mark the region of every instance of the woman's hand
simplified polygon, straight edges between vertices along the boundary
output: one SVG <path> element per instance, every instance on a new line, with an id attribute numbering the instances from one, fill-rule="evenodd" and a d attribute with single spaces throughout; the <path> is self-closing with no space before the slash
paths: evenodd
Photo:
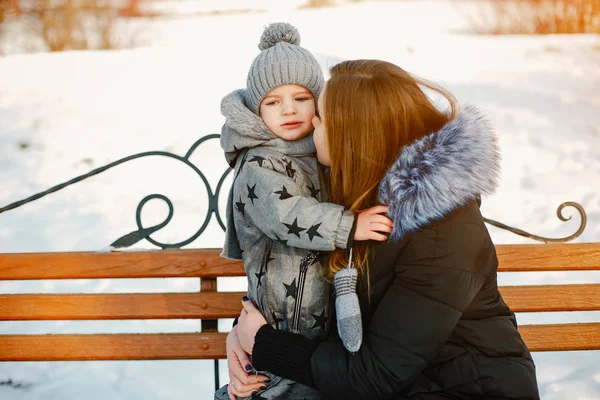
<path id="1" fill-rule="evenodd" d="M 388 234 L 392 232 L 393 226 L 393 221 L 382 214 L 387 213 L 388 207 L 386 206 L 380 205 L 368 209 L 359 213 L 357 223 L 354 240 L 359 241 L 372 240 L 381 241 L 379 242 L 387 241 L 388 237 L 381 232 Z"/>
<path id="2" fill-rule="evenodd" d="M 229 377 L 230 382 L 228 386 L 228 394 L 231 400 L 236 400 L 236 396 L 245 397 L 249 397 L 255 392 L 265 387 L 265 383 L 269 378 L 264 375 L 259 375 L 251 372 L 253 369 L 248 355 L 243 349 L 240 344 L 237 333 L 237 324 L 227 336 L 226 345 L 226 349 Z"/>
<path id="3" fill-rule="evenodd" d="M 239 342 L 244 350 L 249 354 L 252 354 L 256 334 L 260 327 L 266 324 L 267 322 L 260 312 L 245 295 L 242 299 L 243 309 L 238 320 L 237 331 Z"/>

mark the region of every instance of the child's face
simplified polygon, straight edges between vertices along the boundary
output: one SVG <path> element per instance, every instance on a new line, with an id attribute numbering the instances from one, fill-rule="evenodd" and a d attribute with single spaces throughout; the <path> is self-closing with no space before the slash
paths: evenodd
<path id="1" fill-rule="evenodd" d="M 303 138 L 313 129 L 312 120 L 315 114 L 315 103 L 313 95 L 305 88 L 298 85 L 289 84 L 280 86 L 270 91 L 261 102 L 259 112 L 262 119 L 268 128 L 277 136 L 285 140 L 292 141 L 298 140 Z"/>

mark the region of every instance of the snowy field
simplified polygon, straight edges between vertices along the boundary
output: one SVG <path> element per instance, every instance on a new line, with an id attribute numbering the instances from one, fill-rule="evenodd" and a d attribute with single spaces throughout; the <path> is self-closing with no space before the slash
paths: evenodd
<path id="1" fill-rule="evenodd" d="M 325 68 L 342 59 L 373 58 L 389 60 L 422 77 L 441 83 L 462 101 L 476 104 L 491 118 L 503 150 L 503 179 L 497 194 L 483 200 L 482 213 L 488 217 L 545 237 L 566 237 L 578 228 L 579 216 L 566 223 L 556 219 L 556 209 L 563 201 L 577 201 L 588 211 L 587 229 L 577 242 L 600 241 L 600 37 L 591 35 L 551 36 L 474 36 L 449 2 L 443 0 L 354 2 L 331 8 L 297 10 L 302 1 L 251 1 L 160 2 L 161 10 L 192 15 L 135 22 L 146 45 L 129 50 L 0 55 L 0 208 L 123 157 L 157 149 L 183 156 L 194 142 L 206 134 L 219 133 L 224 118 L 219 114 L 220 97 L 243 85 L 265 23 L 288 20 L 299 28 L 303 45 L 315 53 Z M 129 162 L 16 210 L 0 214 L 0 252 L 89 251 L 102 250 L 117 238 L 136 229 L 135 210 L 145 196 L 155 192 L 170 197 L 176 210 L 172 222 L 152 237 L 163 243 L 177 243 L 192 237 L 203 223 L 208 204 L 204 184 L 192 169 L 173 159 L 150 157 Z M 0 385 L 0 398 L 10 400 L 61 399 L 211 399 L 213 388 L 212 361 L 0 363 L 0 383 L 12 380 L 13 385 Z M 535 353 L 542 399 L 600 400 L 600 352 Z M 0 293 L 93 293 L 199 291 L 196 279 L 95 280 L 0 283 Z M 178 332 L 199 330 L 198 320 L 174 321 L 72 322 L 0 322 L 0 333 Z M 530 274 L 501 274 L 500 284 L 600 282 L 600 273 L 589 272 Z M 217 139 L 198 147 L 191 159 L 205 174 L 214 189 L 226 166 Z M 600 313 L 518 314 L 519 323 L 600 321 Z M 186 247 L 222 247 L 224 234 L 214 218 L 205 233 Z M 165 219 L 167 206 L 159 201 L 150 201 L 141 212 L 144 226 L 155 225 Z M 495 243 L 532 243 L 527 239 L 490 227 Z M 244 290 L 243 278 L 219 280 L 219 290 Z M 223 216 L 229 179 L 219 199 Z M 226 368 L 221 362 L 221 381 L 226 382 Z M 227 331 L 230 321 L 221 321 L 220 329 Z M 0 42 L 0 49 L 10 50 L 10 44 Z M 136 248 L 154 248 L 147 241 Z"/>

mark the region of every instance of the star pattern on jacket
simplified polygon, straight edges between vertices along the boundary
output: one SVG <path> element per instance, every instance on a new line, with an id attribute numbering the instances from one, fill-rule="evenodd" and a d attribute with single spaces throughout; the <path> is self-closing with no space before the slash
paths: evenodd
<path id="1" fill-rule="evenodd" d="M 282 318 L 278 318 L 276 312 L 272 310 L 271 315 L 276 327 L 276 329 L 280 329 L 279 327 L 279 323 L 283 322 L 286 319 Z"/>
<path id="2" fill-rule="evenodd" d="M 281 190 L 273 192 L 280 195 L 279 199 L 282 200 L 293 197 L 290 193 L 288 193 L 287 189 L 284 185 Z"/>
<path id="3" fill-rule="evenodd" d="M 288 176 L 289 177 L 293 179 L 295 175 L 296 171 L 292 166 L 292 162 L 291 160 L 287 162 L 286 167 L 286 172 Z"/>
<path id="4" fill-rule="evenodd" d="M 257 162 L 261 168 L 263 167 L 263 163 L 266 159 L 263 157 L 259 156 L 255 156 L 250 160 L 247 162 Z"/>
<path id="5" fill-rule="evenodd" d="M 314 187 L 312 184 L 308 186 L 307 187 L 312 195 L 310 196 L 316 199 L 317 199 L 318 194 L 320 193 L 321 189 Z"/>
<path id="6" fill-rule="evenodd" d="M 312 241 L 315 236 L 322 237 L 320 238 L 324 237 L 318 232 L 319 226 L 320 228 L 321 222 L 310 227 L 306 232 L 309 237 L 309 238 L 312 243 Z"/>
<path id="7" fill-rule="evenodd" d="M 295 218 L 294 222 L 291 224 L 284 223 L 284 224 L 288 229 L 288 235 L 296 235 L 299 239 L 300 237 L 300 233 L 306 229 L 299 226 L 298 226 L 297 222 L 297 218 Z"/>
<path id="8" fill-rule="evenodd" d="M 262 285 L 262 278 L 266 273 L 268 270 L 268 264 L 276 258 L 272 257 L 271 256 L 271 249 L 270 247 L 268 251 L 266 254 L 264 259 L 264 263 L 262 264 L 259 272 L 258 273 L 254 273 L 258 280 L 257 284 L 257 288 L 260 288 Z"/>
<path id="9" fill-rule="evenodd" d="M 289 297 L 296 299 L 297 291 L 296 278 L 294 278 L 293 282 L 290 284 L 289 285 L 284 283 L 283 284 L 286 290 L 286 298 Z"/>
<path id="10" fill-rule="evenodd" d="M 246 162 L 248 155 L 246 151 L 243 156 L 241 161 L 240 166 L 234 179 L 238 177 L 242 170 L 244 165 Z M 237 153 L 237 148 L 236 151 Z M 234 147 L 235 149 L 235 146 Z"/>
<path id="11" fill-rule="evenodd" d="M 261 267 L 261 271 L 260 269 L 259 273 L 254 273 L 258 280 L 257 287 L 258 288 L 260 288 L 262 284 L 262 278 L 266 273 L 266 271 L 265 273 Z"/>
<path id="12" fill-rule="evenodd" d="M 252 187 L 249 185 L 247 185 L 248 193 L 248 198 L 252 203 L 253 206 L 254 204 L 254 199 L 259 199 L 257 195 L 255 193 L 256 185 L 255 183 Z"/>
<path id="13" fill-rule="evenodd" d="M 277 234 L 274 234 L 276 238 L 276 241 L 282 243 L 283 245 L 287 245 L 288 240 L 284 240 L 280 238 L 279 237 Z"/>
<path id="14" fill-rule="evenodd" d="M 245 203 L 243 203 L 241 197 L 240 197 L 239 201 L 234 204 L 236 204 L 236 208 L 238 212 L 240 212 L 245 218 Z"/>
<path id="15" fill-rule="evenodd" d="M 315 321 L 314 325 L 310 328 L 313 329 L 319 327 L 325 330 L 326 323 L 328 319 L 328 318 L 325 314 L 325 310 L 324 308 L 320 315 L 318 314 L 311 314 L 311 315 Z"/>
<path id="16" fill-rule="evenodd" d="M 270 247 L 267 253 L 264 265 L 265 267 L 265 271 L 268 270 L 268 264 L 272 261 L 276 259 L 273 257 L 271 257 L 272 250 Z"/>

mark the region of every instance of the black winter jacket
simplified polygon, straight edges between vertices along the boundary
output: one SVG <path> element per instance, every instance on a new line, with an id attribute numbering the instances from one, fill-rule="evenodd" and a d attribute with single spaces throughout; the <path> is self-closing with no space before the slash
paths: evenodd
<path id="1" fill-rule="evenodd" d="M 405 147 L 381 184 L 380 197 L 388 206 L 396 227 L 389 242 L 373 245 L 369 266 L 371 292 L 369 297 L 365 276 L 359 281 L 358 292 L 362 312 L 364 336 L 361 349 L 353 354 L 346 351 L 335 331 L 335 320 L 331 320 L 332 334 L 328 341 L 321 342 L 264 326 L 257 333 L 252 356 L 254 367 L 318 388 L 329 399 L 539 399 L 534 363 L 526 346 L 518 332 L 515 317 L 503 300 L 497 286 L 497 259 L 494 246 L 479 211 L 478 194 L 493 192 L 497 181 L 498 154 L 494 136 L 476 110 L 468 107 L 441 130 Z"/>

